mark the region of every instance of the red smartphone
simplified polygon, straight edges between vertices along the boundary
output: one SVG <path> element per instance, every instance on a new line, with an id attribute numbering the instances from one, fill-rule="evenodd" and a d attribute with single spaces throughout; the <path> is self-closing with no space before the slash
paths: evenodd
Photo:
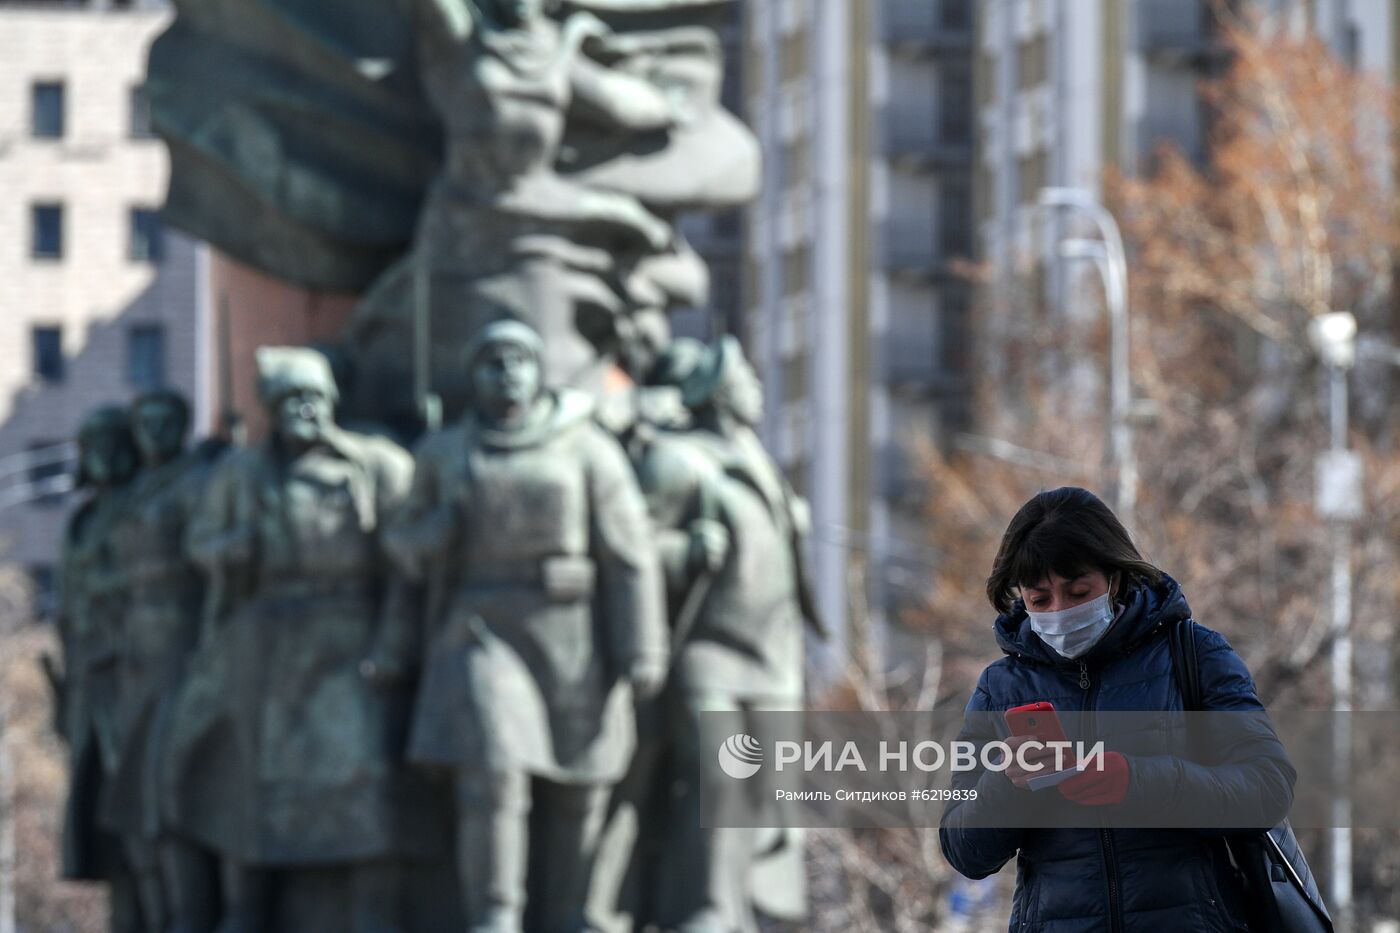
<path id="1" fill-rule="evenodd" d="M 1021 735 L 1032 736 L 1044 743 L 1055 741 L 1068 741 L 1053 704 L 1047 701 L 1043 701 L 1015 707 L 1007 710 L 1004 717 L 1012 735 Z"/>
<path id="2" fill-rule="evenodd" d="M 1031 736 L 1044 743 L 1068 741 L 1053 704 L 1047 701 L 1043 701 L 1011 708 L 1005 712 L 1004 717 L 1012 735 Z M 1080 766 L 1076 761 L 1062 771 L 1042 773 L 1028 779 L 1026 786 L 1033 791 L 1039 791 L 1059 784 L 1078 773 Z"/>

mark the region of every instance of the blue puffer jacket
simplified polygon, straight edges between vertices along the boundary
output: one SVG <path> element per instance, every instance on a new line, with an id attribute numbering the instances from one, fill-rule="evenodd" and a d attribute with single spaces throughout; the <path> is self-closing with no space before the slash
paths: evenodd
<path id="1" fill-rule="evenodd" d="M 1238 885 L 1230 879 L 1216 835 L 1198 829 L 979 829 L 978 809 L 1015 805 L 1014 795 L 1032 793 L 1015 787 L 1003 773 L 983 771 L 957 774 L 953 785 L 978 788 L 978 799 L 950 804 L 942 817 L 940 839 L 944 854 L 956 871 L 975 879 L 995 873 L 1013 856 L 1017 858 L 1017 881 L 1009 929 L 1023 933 L 1157 933 L 1161 931 L 1247 931 Z M 1060 657 L 1033 632 L 1021 602 L 995 622 L 996 640 L 1007 655 L 984 669 L 967 710 L 1000 713 L 1011 707 L 1049 700 L 1060 710 L 1183 710 L 1166 637 L 1167 626 L 1191 615 L 1177 582 L 1167 578 L 1154 587 L 1142 586 L 1130 594 L 1123 613 L 1088 654 L 1074 662 Z M 1230 813 L 1240 812 L 1240 825 L 1272 825 L 1287 816 L 1295 773 L 1277 739 L 1268 739 L 1208 767 L 1167 755 L 1129 757 L 1129 802 L 1165 799 L 1188 783 L 1195 795 L 1209 795 Z M 1220 634 L 1195 626 L 1204 705 L 1207 710 L 1263 710 L 1245 664 Z M 999 737 L 969 734 L 974 741 Z"/>

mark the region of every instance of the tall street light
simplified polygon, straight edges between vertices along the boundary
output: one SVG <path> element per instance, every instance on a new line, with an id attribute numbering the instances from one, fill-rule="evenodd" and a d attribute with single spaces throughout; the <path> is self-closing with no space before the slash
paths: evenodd
<path id="1" fill-rule="evenodd" d="M 1130 372 L 1130 340 L 1126 258 L 1120 230 L 1111 213 L 1082 188 L 1048 187 L 1040 190 L 1038 202 L 1042 208 L 1075 210 L 1089 218 L 1098 228 L 1101 240 L 1070 239 L 1060 244 L 1060 255 L 1069 258 L 1086 258 L 1094 261 L 1102 276 L 1110 322 L 1110 404 L 1111 442 L 1116 473 L 1116 510 L 1123 523 L 1131 528 L 1134 523 L 1138 478 L 1133 432 Z"/>
<path id="2" fill-rule="evenodd" d="M 1362 516 L 1363 494 L 1362 462 L 1356 452 L 1347 448 L 1348 420 L 1347 371 L 1355 364 L 1357 323 L 1352 313 L 1343 311 L 1319 315 L 1311 322 L 1308 336 L 1328 371 L 1330 440 L 1329 449 L 1319 456 L 1317 474 L 1317 510 L 1330 524 L 1332 611 L 1331 675 L 1334 709 L 1339 712 L 1333 737 L 1333 827 L 1331 835 L 1331 900 L 1339 931 L 1352 930 L 1353 890 L 1350 786 L 1352 747 L 1351 723 L 1347 714 L 1353 705 L 1352 640 L 1351 634 L 1352 590 L 1350 553 L 1352 524 Z"/>

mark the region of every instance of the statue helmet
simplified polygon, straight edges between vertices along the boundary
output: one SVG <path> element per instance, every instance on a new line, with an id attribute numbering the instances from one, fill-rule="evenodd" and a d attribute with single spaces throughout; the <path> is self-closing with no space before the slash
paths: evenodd
<path id="1" fill-rule="evenodd" d="M 119 466 L 122 472 L 134 472 L 138 460 L 129 414 L 126 408 L 115 405 L 106 405 L 93 410 L 82 420 L 77 433 L 77 440 L 80 450 L 94 441 L 98 436 L 109 433 L 118 435 L 123 461 Z M 83 459 L 80 452 L 74 477 L 74 486 L 81 487 L 87 485 L 90 481 L 83 464 Z"/>
<path id="2" fill-rule="evenodd" d="M 696 359 L 678 383 L 685 407 L 693 410 L 706 404 L 714 398 L 730 368 L 743 360 L 743 350 L 737 339 L 730 335 L 724 335 L 715 344 L 703 348 L 704 352 Z"/>
<path id="3" fill-rule="evenodd" d="M 471 366 L 479 355 L 488 347 L 504 344 L 512 344 L 522 348 L 532 355 L 537 362 L 542 362 L 544 351 L 544 344 L 538 332 L 528 324 L 516 319 L 507 318 L 495 321 L 483 327 L 476 335 L 469 345 L 466 354 L 467 365 Z"/>
<path id="4" fill-rule="evenodd" d="M 133 414 L 145 405 L 154 404 L 166 404 L 178 412 L 183 422 L 187 425 L 190 418 L 190 407 L 188 402 L 182 394 L 175 390 L 167 388 L 159 388 L 144 392 L 136 396 L 132 402 L 129 410 Z"/>
<path id="5" fill-rule="evenodd" d="M 329 360 L 321 351 L 308 347 L 269 346 L 257 348 L 256 355 L 259 394 L 264 403 L 270 404 L 295 391 L 313 390 L 320 393 L 333 402 L 338 401 L 339 393 Z"/>

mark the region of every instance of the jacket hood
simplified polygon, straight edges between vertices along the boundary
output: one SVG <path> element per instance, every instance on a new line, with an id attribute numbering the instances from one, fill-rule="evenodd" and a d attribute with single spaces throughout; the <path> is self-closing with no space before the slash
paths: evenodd
<path id="1" fill-rule="evenodd" d="M 1018 598 L 1010 611 L 997 617 L 994 626 L 997 643 L 1006 654 L 1053 665 L 1076 666 L 1082 661 L 1092 663 L 1131 649 L 1165 625 L 1191 617 L 1191 610 L 1178 583 L 1168 575 L 1164 574 L 1156 585 L 1140 584 L 1129 592 L 1124 609 L 1097 644 L 1081 658 L 1072 660 L 1062 657 L 1039 638 L 1030 625 L 1023 601 Z"/>

